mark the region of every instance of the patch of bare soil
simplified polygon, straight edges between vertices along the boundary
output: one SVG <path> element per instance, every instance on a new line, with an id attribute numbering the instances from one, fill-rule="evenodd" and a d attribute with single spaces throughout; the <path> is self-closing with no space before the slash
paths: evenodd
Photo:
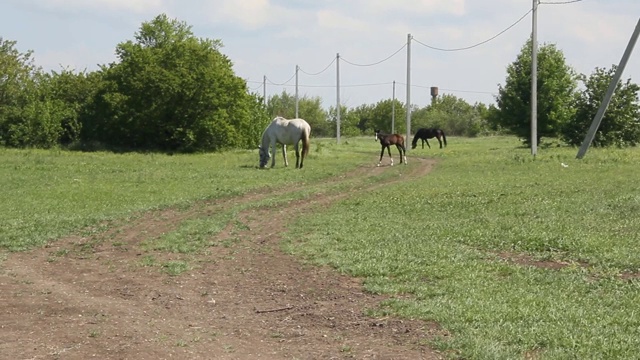
<path id="1" fill-rule="evenodd" d="M 184 211 L 172 209 L 144 214 L 138 218 L 90 236 L 76 236 L 62 239 L 44 248 L 22 253 L 13 253 L 0 264 L 0 359 L 324 359 L 437 359 L 443 356 L 425 345 L 435 334 L 447 336 L 436 324 L 408 319 L 367 317 L 364 311 L 376 308 L 386 297 L 364 293 L 360 280 L 339 274 L 330 268 L 311 266 L 281 252 L 279 244 L 281 235 L 292 219 L 354 193 L 319 193 L 308 199 L 295 201 L 278 209 L 254 208 L 241 213 L 213 240 L 230 246 L 209 247 L 203 254 L 172 254 L 142 250 L 140 241 L 155 238 L 178 227 L 184 220 L 215 213 L 232 204 L 249 203 L 288 191 L 279 189 L 280 193 L 253 193 L 229 199 L 201 204 Z M 401 178 L 361 187 L 353 191 L 370 191 L 391 181 L 412 181 L 426 175 L 434 164 L 433 160 L 410 157 L 408 169 Z M 194 268 L 175 276 L 170 276 L 156 265 L 172 260 L 187 260 Z M 386 169 L 373 166 L 361 168 L 330 180 L 337 183 L 350 179 L 378 174 Z"/>

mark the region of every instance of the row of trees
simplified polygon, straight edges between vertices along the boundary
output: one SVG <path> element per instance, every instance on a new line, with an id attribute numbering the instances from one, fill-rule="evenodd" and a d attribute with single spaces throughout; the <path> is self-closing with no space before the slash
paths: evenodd
<path id="1" fill-rule="evenodd" d="M 437 98 L 429 105 L 421 108 L 415 107 L 411 108 L 412 130 L 421 127 L 435 127 L 446 129 L 447 134 L 473 137 L 491 132 L 488 121 L 489 108 L 481 102 L 471 106 L 464 100 L 452 95 L 444 95 Z M 374 129 L 381 129 L 388 132 L 393 130 L 398 133 L 406 133 L 406 109 L 405 104 L 396 99 L 387 99 L 374 104 L 364 104 L 354 108 L 341 107 L 340 112 L 341 135 L 350 136 L 373 135 Z M 308 121 L 312 127 L 314 136 L 323 137 L 335 137 L 337 130 L 336 124 L 337 112 L 334 106 L 324 111 L 320 97 L 304 97 L 298 99 L 298 116 Z M 295 114 L 295 97 L 285 92 L 269 98 L 267 102 L 267 110 L 269 114 L 293 118 Z"/>
<path id="2" fill-rule="evenodd" d="M 616 70 L 615 64 L 610 69 L 596 68 L 591 75 L 578 74 L 567 64 L 563 53 L 554 44 L 544 44 L 539 48 L 537 89 L 538 105 L 537 131 L 538 143 L 541 137 L 560 138 L 570 145 L 577 145 L 581 144 L 603 99 L 610 82 Z M 500 85 L 497 100 L 497 108 L 491 110 L 487 119 L 493 130 L 502 130 L 520 137 L 528 144 L 531 137 L 530 119 L 531 115 L 531 39 L 524 46 L 514 62 L 508 66 L 505 86 Z M 632 146 L 640 143 L 640 108 L 638 94 L 640 87 L 629 79 L 618 83 L 610 104 L 593 141 L 593 146 Z"/>
<path id="3" fill-rule="evenodd" d="M 222 41 L 196 38 L 187 24 L 161 15 L 143 24 L 133 39 L 116 46 L 117 61 L 92 72 L 54 71 L 47 74 L 35 66 L 31 52 L 21 53 L 16 49 L 16 42 L 0 39 L 0 145 L 16 147 L 69 147 L 192 152 L 255 147 L 265 126 L 275 115 L 295 117 L 295 98 L 286 92 L 265 99 L 249 92 L 245 81 L 234 74 L 231 61 L 220 52 Z M 453 95 L 441 95 L 426 107 L 411 107 L 412 128 L 437 127 L 451 135 L 476 136 L 497 132 L 513 134 L 528 142 L 530 138 L 531 41 L 524 45 L 514 62 L 508 66 L 505 84 L 500 86 L 496 106 L 479 103 L 472 105 Z M 615 69 L 598 68 L 589 76 L 579 75 L 566 63 L 563 53 L 554 46 L 545 44 L 540 47 L 538 59 L 538 138 L 560 138 L 572 145 L 580 144 L 600 104 Z M 637 85 L 628 80 L 619 84 L 594 142 L 595 146 L 636 145 L 640 140 L 640 110 Z M 392 131 L 392 113 L 396 120 L 393 130 L 398 133 L 406 133 L 406 106 L 398 100 L 389 99 L 352 108 L 341 107 L 341 136 L 371 135 L 375 128 Z M 313 136 L 336 137 L 336 107 L 324 108 L 320 98 L 303 96 L 298 102 L 299 116 L 309 120 Z"/>
<path id="4" fill-rule="evenodd" d="M 186 24 L 160 15 L 150 22 L 143 23 L 134 41 L 126 41 L 116 46 L 118 62 L 102 65 L 98 71 L 77 73 L 66 70 L 59 72 L 44 73 L 34 65 L 31 51 L 23 54 L 15 48 L 16 42 L 0 39 L 0 144 L 15 147 L 48 147 L 59 146 L 106 147 L 114 149 L 135 149 L 188 152 L 217 150 L 236 147 L 253 147 L 269 120 L 261 98 L 248 92 L 246 82 L 234 74 L 231 61 L 220 52 L 221 41 L 196 38 Z"/>

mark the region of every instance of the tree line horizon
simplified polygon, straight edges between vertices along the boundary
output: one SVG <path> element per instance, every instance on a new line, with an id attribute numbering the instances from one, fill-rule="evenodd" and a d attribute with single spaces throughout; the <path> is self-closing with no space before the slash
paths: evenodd
<path id="1" fill-rule="evenodd" d="M 265 99 L 248 88 L 246 81 L 234 73 L 231 60 L 221 52 L 222 41 L 196 37 L 187 23 L 161 14 L 143 23 L 132 39 L 116 45 L 116 61 L 91 72 L 66 70 L 45 72 L 34 64 L 33 51 L 21 53 L 16 47 L 16 41 L 0 39 L 0 146 L 19 148 L 63 148 L 74 150 L 189 152 L 221 151 L 236 148 L 254 148 L 264 129 L 275 116 L 295 117 L 296 98 L 285 91 Z M 411 128 L 432 127 L 443 129 L 447 135 L 472 137 L 497 134 L 517 136 L 526 144 L 530 143 L 531 43 L 529 38 L 513 62 L 508 65 L 504 84 L 499 84 L 495 104 L 469 103 L 453 95 L 440 95 L 425 107 L 411 106 Z M 554 44 L 540 44 L 538 52 L 538 117 L 537 126 L 538 144 L 543 139 L 557 139 L 570 146 L 580 146 L 617 67 L 598 67 L 589 75 L 579 74 L 566 62 L 563 52 Z M 614 95 L 592 144 L 597 147 L 616 146 L 636 146 L 640 140 L 640 86 L 628 79 L 618 83 Z M 341 137 L 372 135 L 375 128 L 391 133 L 392 110 L 396 120 L 395 133 L 406 133 L 406 106 L 397 99 L 383 99 L 374 104 L 364 104 L 351 108 L 340 106 Z M 298 99 L 298 115 L 311 124 L 313 137 L 336 137 L 336 107 L 323 108 L 321 97 L 303 96 Z"/>

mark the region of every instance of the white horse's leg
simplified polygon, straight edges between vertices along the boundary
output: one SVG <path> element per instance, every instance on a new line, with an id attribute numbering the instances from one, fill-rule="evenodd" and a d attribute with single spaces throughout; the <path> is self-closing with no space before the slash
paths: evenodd
<path id="1" fill-rule="evenodd" d="M 297 141 L 294 146 L 295 153 L 296 157 L 296 169 L 300 168 L 299 167 L 300 152 L 299 151 L 299 144 Z"/>
<path id="2" fill-rule="evenodd" d="M 286 145 L 284 144 L 283 143 L 282 148 L 283 155 L 285 167 L 288 167 L 288 161 L 286 151 Z"/>
<path id="3" fill-rule="evenodd" d="M 271 153 L 273 154 L 272 158 L 272 162 L 271 166 L 272 168 L 275 167 L 275 162 L 277 150 L 276 146 L 276 142 L 274 140 L 271 145 L 271 149 L 272 149 Z"/>

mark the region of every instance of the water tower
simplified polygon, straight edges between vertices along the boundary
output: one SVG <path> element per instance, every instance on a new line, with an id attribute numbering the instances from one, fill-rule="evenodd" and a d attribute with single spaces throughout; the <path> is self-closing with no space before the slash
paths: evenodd
<path id="1" fill-rule="evenodd" d="M 430 88 L 431 98 L 432 104 L 435 101 L 438 95 L 438 87 L 434 87 L 436 86 Z"/>

